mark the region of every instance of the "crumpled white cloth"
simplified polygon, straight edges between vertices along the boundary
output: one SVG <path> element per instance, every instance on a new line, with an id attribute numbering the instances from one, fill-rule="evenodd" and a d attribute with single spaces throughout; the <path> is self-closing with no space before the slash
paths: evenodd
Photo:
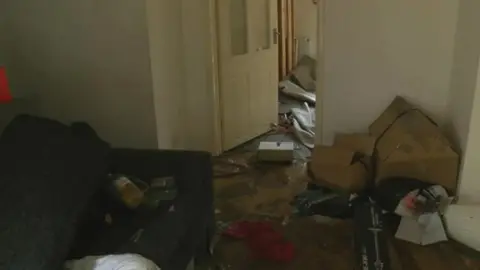
<path id="1" fill-rule="evenodd" d="M 92 256 L 89 256 L 79 260 L 75 260 L 66 262 L 65 267 L 66 270 L 160 270 L 160 268 L 151 261 L 139 255 L 133 254 L 124 254 L 122 255 Z"/>
<path id="2" fill-rule="evenodd" d="M 294 133 L 301 142 L 310 149 L 314 148 L 315 144 L 315 127 L 316 117 L 315 108 L 310 108 L 308 104 L 305 102 L 303 108 L 291 108 L 292 116 L 292 121 L 294 130 Z"/>

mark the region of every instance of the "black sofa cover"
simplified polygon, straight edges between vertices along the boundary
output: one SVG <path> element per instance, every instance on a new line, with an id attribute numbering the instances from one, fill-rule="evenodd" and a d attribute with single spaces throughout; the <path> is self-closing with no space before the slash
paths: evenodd
<path id="1" fill-rule="evenodd" d="M 162 270 L 183 269 L 193 257 L 201 260 L 206 257 L 214 229 L 214 221 L 211 156 L 202 152 L 121 149 L 110 149 L 107 143 L 103 142 L 87 124 L 77 124 L 69 127 L 55 121 L 28 116 L 19 116 L 8 126 L 0 138 L 0 269 L 50 270 L 61 269 L 66 259 L 85 256 L 118 253 L 136 253 L 152 260 L 160 266 Z M 106 227 L 87 211 L 92 207 L 100 210 L 98 217 L 103 218 L 104 211 L 116 211 L 102 193 L 102 188 L 107 184 L 107 173 L 119 173 L 135 176 L 145 180 L 163 176 L 174 176 L 179 190 L 177 199 L 163 204 L 155 211 L 147 214 L 121 210 L 117 212 L 112 226 Z M 131 238 L 139 229 L 142 233 L 136 238 Z"/>

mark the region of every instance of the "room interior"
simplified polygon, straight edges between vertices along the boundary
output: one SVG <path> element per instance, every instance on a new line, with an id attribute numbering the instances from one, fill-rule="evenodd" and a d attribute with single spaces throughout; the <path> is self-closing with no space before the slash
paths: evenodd
<path id="1" fill-rule="evenodd" d="M 73 121 L 87 121 L 111 146 L 141 149 L 182 149 L 207 151 L 216 155 L 222 153 L 219 98 L 221 94 L 217 75 L 218 63 L 214 61 L 216 53 L 215 1 L 177 1 L 166 3 L 155 0 L 134 1 L 70 2 L 51 0 L 41 2 L 30 1 L 6 1 L 0 5 L 0 64 L 7 67 L 14 100 L 10 104 L 0 104 L 0 129 L 4 128 L 18 113 L 28 113 L 69 123 Z M 369 124 L 380 114 L 397 95 L 405 97 L 436 121 L 460 154 L 462 162 L 460 167 L 457 205 L 478 207 L 480 185 L 477 180 L 480 127 L 479 76 L 480 37 L 477 32 L 479 3 L 472 1 L 375 1 L 371 0 L 359 2 L 295 0 L 295 31 L 299 50 L 317 60 L 317 124 L 315 145 L 331 145 L 337 133 L 365 133 Z M 226 222 L 248 217 L 262 206 L 262 213 L 277 221 L 275 226 L 293 240 L 295 245 L 304 247 L 293 265 L 283 265 L 285 269 L 303 268 L 312 269 L 320 264 L 332 265 L 333 269 L 348 269 L 346 246 L 351 237 L 351 224 L 334 220 L 320 221 L 286 221 L 284 212 L 289 210 L 286 203 L 275 205 L 280 198 L 293 197 L 298 185 L 305 184 L 305 161 L 298 161 L 293 165 L 279 169 L 263 168 L 247 172 L 247 177 L 219 178 L 215 180 L 217 218 Z M 399 261 L 419 260 L 420 267 L 433 261 L 424 258 L 438 258 L 438 268 L 463 264 L 476 270 L 475 259 L 464 258 L 464 249 L 441 244 L 436 250 L 403 243 L 394 248 L 401 251 Z M 249 269 L 269 269 L 265 262 L 250 262 L 244 245 L 235 241 L 219 242 L 220 259 Z M 480 249 L 480 233 L 466 229 L 465 222 L 456 213 L 447 217 L 450 237 L 470 247 Z M 251 154 L 238 149 L 216 160 L 222 165 L 232 159 L 241 172 L 250 167 Z M 318 230 L 329 236 L 323 238 L 311 232 Z M 471 219 L 476 225 L 479 219 Z"/>

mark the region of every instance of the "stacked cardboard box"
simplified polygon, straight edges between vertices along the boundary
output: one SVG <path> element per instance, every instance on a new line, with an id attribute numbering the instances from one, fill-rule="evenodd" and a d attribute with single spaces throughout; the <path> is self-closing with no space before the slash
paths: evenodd
<path id="1" fill-rule="evenodd" d="M 335 189 L 339 191 L 354 193 L 361 191 L 365 188 L 368 175 L 368 171 L 365 165 L 368 164 L 369 157 L 373 154 L 375 139 L 369 135 L 363 134 L 341 134 L 336 137 L 334 145 L 330 147 L 324 146 L 319 146 L 315 147 L 310 165 L 310 170 L 313 174 L 315 183 Z M 364 156 L 358 156 L 359 153 Z"/>
<path id="2" fill-rule="evenodd" d="M 433 184 L 443 185 L 452 195 L 456 193 L 459 156 L 452 148 L 449 142 L 434 122 L 419 110 L 415 108 L 401 97 L 397 97 L 387 108 L 369 127 L 369 134 L 341 134 L 336 136 L 334 145 L 330 147 L 318 146 L 314 150 L 310 167 L 315 183 L 338 189 L 350 193 L 358 192 L 364 189 L 369 175 L 364 163 L 368 165 L 369 157 L 375 153 L 376 159 L 375 182 L 378 183 L 389 177 L 396 176 L 415 178 Z M 359 152 L 365 156 L 361 163 L 355 157 Z"/>

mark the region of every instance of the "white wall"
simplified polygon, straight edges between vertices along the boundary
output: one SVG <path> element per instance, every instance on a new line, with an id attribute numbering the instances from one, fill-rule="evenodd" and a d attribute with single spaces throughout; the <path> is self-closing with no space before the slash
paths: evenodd
<path id="1" fill-rule="evenodd" d="M 181 133 L 184 123 L 183 119 L 185 112 L 185 107 L 179 106 L 184 96 L 185 81 L 183 64 L 184 58 L 182 44 L 183 40 L 182 33 L 181 1 L 171 1 L 147 0 L 147 21 L 149 33 L 149 38 L 150 60 L 153 84 L 153 102 L 155 107 L 156 123 L 156 129 L 159 148 L 182 148 L 183 140 Z"/>
<path id="2" fill-rule="evenodd" d="M 171 1 L 147 0 L 147 9 L 150 38 L 150 45 L 151 59 L 157 120 L 157 128 L 160 148 L 170 147 L 194 150 L 202 150 L 218 153 L 219 133 L 216 111 L 217 87 L 215 83 L 214 73 L 216 69 L 214 61 L 214 55 L 216 51 L 213 25 L 211 19 L 215 16 L 212 1 L 198 0 Z"/>
<path id="3" fill-rule="evenodd" d="M 184 59 L 183 63 L 184 71 L 185 89 L 182 109 L 184 112 L 184 147 L 188 149 L 212 151 L 214 153 L 218 153 L 220 148 L 220 126 L 218 115 L 218 86 L 216 83 L 215 78 L 217 67 L 215 62 L 216 46 L 216 41 L 214 19 L 216 17 L 215 8 L 213 1 L 197 0 L 186 0 L 182 1 L 182 21 L 183 45 Z"/>
<path id="4" fill-rule="evenodd" d="M 143 0 L 68 1 L 56 0 L 38 1 L 30 0 L 20 1 L 8 0 L 1 3 L 0 14 L 1 23 L 7 22 L 10 29 L 6 43 L 12 73 L 19 90 L 27 89 L 38 114 L 67 122 L 82 120 L 91 124 L 101 136 L 116 146 L 143 148 L 182 148 L 214 151 L 218 125 L 214 120 L 214 94 L 213 57 L 214 50 L 210 37 L 211 31 L 210 18 L 213 14 L 211 6 L 201 0 L 185 1 Z M 6 28 L 4 23 L 0 29 Z"/>
<path id="5" fill-rule="evenodd" d="M 20 89 L 29 89 L 40 114 L 67 122 L 80 120 L 87 121 L 98 131 L 101 136 L 116 146 L 144 148 L 181 148 L 181 138 L 177 136 L 183 117 L 176 113 L 182 110 L 178 105 L 184 90 L 183 81 L 181 6 L 178 1 L 167 1 L 153 0 L 145 1 L 115 0 L 96 1 L 92 0 L 78 1 L 49 0 L 40 2 L 31 0 L 19 1 L 8 0 L 1 4 L 11 26 L 9 56 L 12 60 L 11 70 L 16 82 L 21 84 Z"/>
<path id="6" fill-rule="evenodd" d="M 6 7 L 6 3 L 0 3 L 0 66 L 6 66 L 10 68 L 11 64 L 10 54 L 6 52 L 11 51 L 12 45 L 9 38 L 7 35 L 9 32 L 11 27 L 9 23 L 9 16 L 3 12 Z M 34 107 L 30 99 L 23 98 L 21 99 L 17 99 L 13 102 L 8 104 L 0 104 L 0 133 L 4 128 L 12 119 L 15 115 L 23 113 L 29 113 L 33 111 Z M 8 82 L 13 90 L 18 88 L 14 81 Z M 16 97 L 19 92 L 15 92 Z M 8 68 L 8 74 L 10 70 L 10 69 Z"/>
<path id="7" fill-rule="evenodd" d="M 295 25 L 295 35 L 299 42 L 299 50 L 300 54 L 304 53 L 316 59 L 317 53 L 317 25 L 318 27 L 317 18 L 318 20 L 317 11 L 317 7 L 312 0 L 294 0 L 294 7 L 295 15 L 294 13 Z"/>
<path id="8" fill-rule="evenodd" d="M 321 95 L 323 107 L 318 113 L 318 119 L 323 119 L 323 133 L 317 135 L 317 139 L 327 144 L 331 143 L 335 132 L 365 132 L 370 123 L 374 120 L 396 95 L 404 96 L 423 108 L 437 120 L 443 121 L 445 115 L 450 83 L 450 76 L 457 16 L 457 0 L 397 0 L 329 1 L 325 3 L 324 33 L 324 77 Z"/>
<path id="9" fill-rule="evenodd" d="M 469 131 L 467 136 L 467 140 L 465 144 L 465 149 L 463 153 L 463 160 L 460 174 L 458 195 L 459 199 L 459 203 L 463 204 L 476 203 L 480 203 L 480 124 L 480 69 L 478 75 L 477 84 L 473 101 L 473 108 L 471 113 Z"/>
<path id="10" fill-rule="evenodd" d="M 465 150 L 466 146 L 473 106 L 474 95 L 477 82 L 477 71 L 479 66 L 480 48 L 480 30 L 478 26 L 480 23 L 480 18 L 477 13 L 480 11 L 480 1 L 460 1 L 458 12 L 458 17 L 453 66 L 451 80 L 448 110 L 448 119 L 451 126 L 452 134 L 453 138 L 461 150 Z"/>
<path id="11" fill-rule="evenodd" d="M 480 30 L 478 26 L 480 23 L 480 18 L 477 13 L 480 12 L 480 1 L 460 1 L 458 12 L 458 19 L 453 67 L 452 72 L 448 111 L 447 119 L 452 137 L 461 152 L 463 161 L 460 174 L 459 195 L 460 202 L 480 202 L 480 170 L 478 166 L 480 163 L 480 126 L 480 72 L 479 68 L 480 46 Z"/>

